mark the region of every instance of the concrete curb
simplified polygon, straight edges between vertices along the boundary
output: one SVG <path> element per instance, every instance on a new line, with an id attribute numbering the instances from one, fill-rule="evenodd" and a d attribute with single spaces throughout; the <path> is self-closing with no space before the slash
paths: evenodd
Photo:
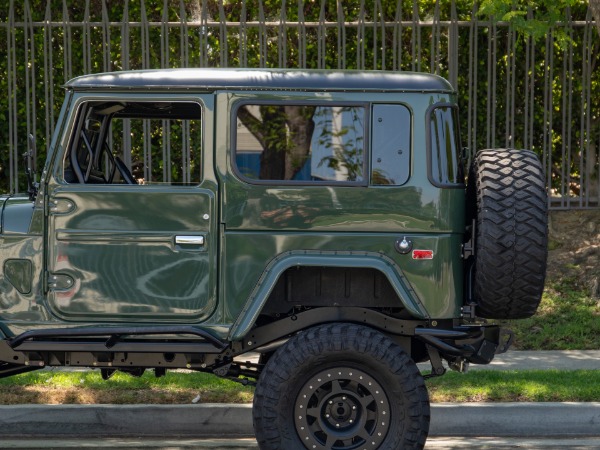
<path id="1" fill-rule="evenodd" d="M 0 436 L 26 436 L 31 439 L 40 436 L 66 437 L 83 436 L 156 437 L 161 436 L 209 437 L 253 437 L 251 405 L 204 404 L 200 405 L 30 405 L 0 406 Z M 510 436 L 533 437 L 600 436 L 600 402 L 588 403 L 477 403 L 469 404 L 439 403 L 432 405 L 430 436 L 495 436 L 499 437 Z"/>

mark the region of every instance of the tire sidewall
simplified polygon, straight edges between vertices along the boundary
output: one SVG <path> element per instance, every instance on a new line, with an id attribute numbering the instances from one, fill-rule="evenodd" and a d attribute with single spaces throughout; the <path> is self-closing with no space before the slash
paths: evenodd
<path id="1" fill-rule="evenodd" d="M 429 406 L 426 389 L 416 366 L 402 350 L 394 344 L 393 352 L 404 358 L 405 371 L 398 374 L 398 367 L 391 367 L 386 358 L 382 359 L 370 349 L 361 347 L 351 340 L 325 341 L 318 339 L 317 347 L 324 344 L 324 348 L 317 349 L 310 346 L 312 340 L 305 334 L 295 338 L 296 342 L 290 342 L 279 349 L 267 364 L 262 376 L 272 376 L 266 383 L 259 383 L 254 400 L 254 409 L 265 408 L 261 390 L 272 389 L 271 396 L 280 400 L 276 403 L 266 407 L 271 410 L 268 415 L 276 421 L 275 426 L 279 435 L 279 444 L 275 446 L 261 446 L 261 448 L 277 448 L 289 450 L 302 450 L 306 448 L 300 443 L 293 415 L 297 398 L 304 385 L 311 377 L 324 370 L 345 367 L 360 370 L 370 375 L 385 391 L 391 410 L 391 418 L 386 437 L 379 448 L 383 449 L 408 448 L 423 448 L 419 445 L 415 446 L 404 445 L 406 441 L 414 438 L 415 428 L 425 435 L 420 439 L 424 445 L 429 423 Z M 421 380 L 415 389 L 420 390 L 420 396 L 405 392 L 409 384 L 404 372 L 415 376 L 415 370 Z M 297 350 L 298 341 L 309 342 L 308 354 L 293 353 Z M 418 403 L 419 414 L 409 414 L 405 406 L 412 403 Z M 277 378 L 272 375 L 282 367 L 271 367 L 286 363 L 284 372 L 287 376 Z M 261 428 L 265 425 L 259 417 L 258 421 L 255 415 L 255 428 Z M 376 332 L 379 340 L 383 335 Z M 427 401 L 423 401 L 423 392 Z M 424 425 L 423 416 L 427 419 Z"/>

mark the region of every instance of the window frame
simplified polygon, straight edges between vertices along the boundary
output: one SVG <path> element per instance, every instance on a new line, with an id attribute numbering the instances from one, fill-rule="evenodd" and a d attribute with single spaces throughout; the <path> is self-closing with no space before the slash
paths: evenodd
<path id="1" fill-rule="evenodd" d="M 231 144 L 229 161 L 231 166 L 232 173 L 240 180 L 248 185 L 271 186 L 353 186 L 368 187 L 370 179 L 370 157 L 369 153 L 370 145 L 370 122 L 371 118 L 370 109 L 370 102 L 360 101 L 344 101 L 300 100 L 296 101 L 292 99 L 286 100 L 274 100 L 244 99 L 238 101 L 232 106 L 229 117 L 230 125 L 230 140 Z M 362 107 L 364 112 L 363 123 L 363 173 L 361 181 L 330 181 L 326 180 L 320 181 L 278 180 L 263 180 L 250 178 L 244 175 L 239 169 L 237 163 L 237 129 L 238 111 L 241 107 L 248 105 L 273 105 L 282 106 L 287 105 L 304 106 L 327 107 Z"/>
<path id="2" fill-rule="evenodd" d="M 465 168 L 462 159 L 462 146 L 460 132 L 459 111 L 458 104 L 447 102 L 433 103 L 427 110 L 426 115 L 426 119 L 427 171 L 427 175 L 430 182 L 433 185 L 440 188 L 455 188 L 464 189 L 466 185 L 464 180 L 457 183 L 443 183 L 435 179 L 433 172 L 433 145 L 431 136 L 432 128 L 432 121 L 434 110 L 442 108 L 450 108 L 454 117 L 454 125 L 456 137 L 456 147 L 458 162 L 463 166 L 463 176 L 465 173 Z"/>
<path id="3" fill-rule="evenodd" d="M 81 96 L 75 99 L 68 121 L 66 134 L 68 138 L 63 146 L 64 150 L 54 173 L 53 177 L 59 184 L 84 186 L 88 185 L 120 187 L 137 187 L 162 185 L 173 187 L 189 187 L 200 186 L 205 180 L 204 166 L 205 162 L 206 128 L 205 103 L 196 97 L 169 97 L 163 96 L 155 97 L 131 95 L 121 98 L 117 98 L 111 95 L 100 95 L 96 96 Z M 89 105 L 95 103 L 100 103 L 110 101 L 128 103 L 189 103 L 197 105 L 200 111 L 200 117 L 191 119 L 177 119 L 181 120 L 200 120 L 202 137 L 201 147 L 199 151 L 200 164 L 197 182 L 192 182 L 185 184 L 174 182 L 169 183 L 164 181 L 145 184 L 107 183 L 89 183 L 69 182 L 65 180 L 66 161 L 70 156 L 71 151 L 77 146 L 80 139 L 80 133 L 83 128 Z M 127 119 L 154 120 L 150 117 L 145 118 L 132 117 Z M 110 121 L 114 120 L 111 115 Z"/>

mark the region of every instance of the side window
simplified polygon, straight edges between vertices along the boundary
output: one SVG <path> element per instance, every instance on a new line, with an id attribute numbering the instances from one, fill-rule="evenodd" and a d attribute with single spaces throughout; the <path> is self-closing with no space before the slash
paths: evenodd
<path id="1" fill-rule="evenodd" d="M 401 185 L 408 181 L 410 170 L 411 126 L 411 115 L 409 109 L 402 105 L 374 105 L 372 118 L 371 185 Z"/>
<path id="2" fill-rule="evenodd" d="M 430 180 L 433 184 L 441 186 L 464 186 L 465 176 L 463 164 L 460 153 L 461 152 L 458 127 L 458 111 L 456 107 L 450 106 L 439 106 L 431 109 L 428 127 L 429 136 L 430 168 Z"/>
<path id="3" fill-rule="evenodd" d="M 365 178 L 365 110 L 364 106 L 271 104 L 245 104 L 238 108 L 236 114 L 237 127 L 236 132 L 234 162 L 239 174 L 249 180 L 262 181 L 284 181 L 292 183 L 323 183 L 328 184 L 340 182 L 355 184 L 364 184 Z"/>
<path id="4" fill-rule="evenodd" d="M 174 184 L 198 184 L 201 178 L 200 173 L 202 134 L 201 109 L 199 104 L 189 102 L 87 102 L 81 106 L 75 127 L 75 132 L 64 162 L 64 180 L 69 183 L 98 184 L 135 184 L 144 185 L 161 183 Z"/>

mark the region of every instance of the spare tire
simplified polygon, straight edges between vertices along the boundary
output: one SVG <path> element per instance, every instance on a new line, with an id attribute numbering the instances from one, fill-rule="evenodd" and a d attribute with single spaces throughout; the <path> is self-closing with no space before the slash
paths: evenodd
<path id="1" fill-rule="evenodd" d="M 541 299 L 544 286 L 547 254 L 547 195 L 541 162 L 536 154 L 528 150 L 499 149 L 479 151 L 470 167 L 467 191 L 467 220 L 475 219 L 474 265 L 471 272 L 472 298 L 477 304 L 477 315 L 484 318 L 499 319 L 517 319 L 530 317 L 535 313 Z"/>

